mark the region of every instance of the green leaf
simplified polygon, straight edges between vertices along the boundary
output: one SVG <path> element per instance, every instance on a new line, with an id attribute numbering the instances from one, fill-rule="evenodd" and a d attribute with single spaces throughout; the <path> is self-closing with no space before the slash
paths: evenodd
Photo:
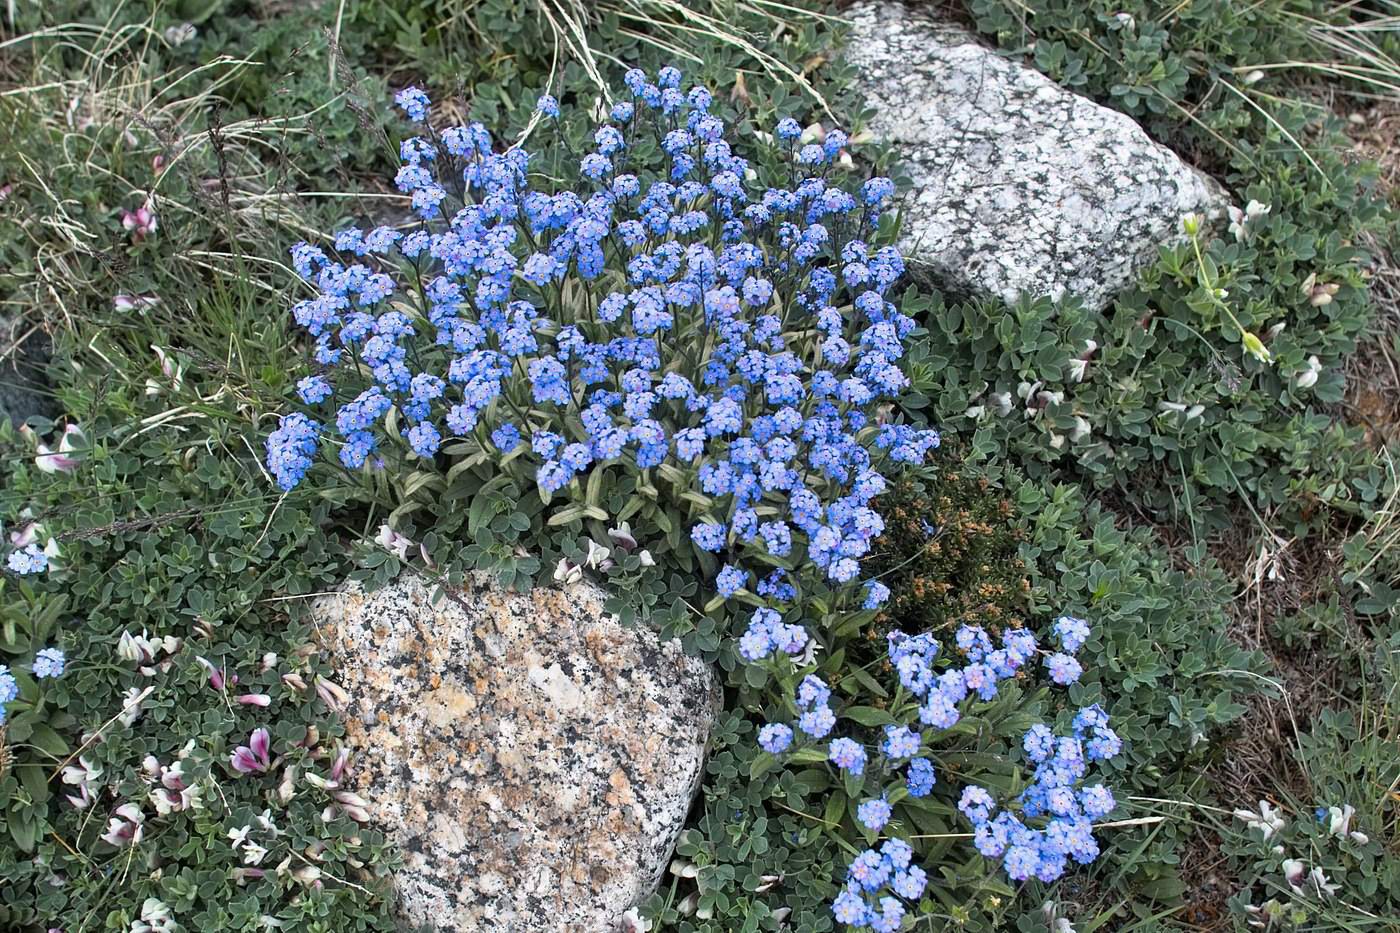
<path id="1" fill-rule="evenodd" d="M 853 706 L 845 709 L 842 714 L 843 718 L 849 719 L 865 726 L 880 726 L 894 723 L 894 717 L 886 710 L 868 706 Z"/>

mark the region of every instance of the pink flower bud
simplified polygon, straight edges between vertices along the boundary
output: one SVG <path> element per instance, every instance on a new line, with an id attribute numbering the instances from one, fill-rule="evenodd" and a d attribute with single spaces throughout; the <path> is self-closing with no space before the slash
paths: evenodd
<path id="1" fill-rule="evenodd" d="M 330 774 L 332 780 L 339 781 L 343 775 L 350 753 L 348 748 L 343 747 L 339 749 L 332 766 Z"/>
<path id="2" fill-rule="evenodd" d="M 203 666 L 208 673 L 208 677 L 210 685 L 213 689 L 221 691 L 224 689 L 225 681 L 222 671 L 214 666 L 211 662 L 201 656 L 197 656 L 196 660 Z"/>
<path id="3" fill-rule="evenodd" d="M 238 746 L 231 755 L 230 762 L 234 770 L 242 774 L 262 773 L 270 769 L 270 734 L 265 727 L 260 727 L 251 733 L 248 746 Z"/>

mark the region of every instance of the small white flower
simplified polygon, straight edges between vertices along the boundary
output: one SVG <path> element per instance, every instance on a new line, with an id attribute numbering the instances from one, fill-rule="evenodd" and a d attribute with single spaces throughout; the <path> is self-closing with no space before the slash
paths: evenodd
<path id="1" fill-rule="evenodd" d="M 646 933 L 651 927 L 650 923 L 642 918 L 637 909 L 633 907 L 628 909 L 621 917 L 617 928 L 618 933 Z"/>
<path id="2" fill-rule="evenodd" d="M 124 631 L 119 638 L 117 649 L 118 658 L 125 661 L 134 661 L 142 664 L 149 663 L 154 657 L 154 649 L 144 630 L 140 636 L 133 635 L 128 631 Z"/>
<path id="3" fill-rule="evenodd" d="M 1248 233 L 1245 224 L 1245 216 L 1244 212 L 1232 204 L 1227 207 L 1227 212 L 1229 219 L 1228 231 L 1232 234 L 1237 241 L 1242 241 L 1246 238 Z"/>
<path id="4" fill-rule="evenodd" d="M 1308 357 L 1307 367 L 1294 376 L 1294 386 L 1300 390 L 1306 390 L 1316 385 L 1320 376 L 1321 366 L 1319 358 L 1315 355 Z"/>
<path id="5" fill-rule="evenodd" d="M 410 539 L 396 532 L 387 524 L 382 524 L 375 540 L 380 546 L 394 554 L 402 561 L 406 563 L 408 559 L 407 554 L 408 549 L 413 543 Z"/>
<path id="6" fill-rule="evenodd" d="M 227 833 L 232 848 L 236 850 L 247 842 L 247 838 L 251 830 L 251 825 L 246 825 L 234 829 L 230 829 Z"/>
<path id="7" fill-rule="evenodd" d="M 1313 886 L 1319 897 L 1330 897 L 1339 890 L 1340 886 L 1328 881 L 1322 868 L 1318 866 L 1313 868 L 1308 876 L 1308 880 Z"/>
<path id="8" fill-rule="evenodd" d="M 130 687 L 124 695 L 122 712 L 118 716 L 119 721 L 129 728 L 142 714 L 141 704 L 152 688 L 146 688 Z"/>
<path id="9" fill-rule="evenodd" d="M 1075 416 L 1074 422 L 1074 427 L 1070 433 L 1070 440 L 1075 443 L 1079 443 L 1090 436 L 1092 428 L 1088 420 L 1081 416 Z"/>
<path id="10" fill-rule="evenodd" d="M 556 582 L 569 586 L 575 585 L 581 582 L 583 578 L 582 568 L 565 558 L 561 558 L 556 566 L 553 577 Z"/>
<path id="11" fill-rule="evenodd" d="M 259 865 L 268 853 L 267 849 L 256 843 L 252 842 L 247 842 L 243 849 L 243 864 L 252 866 Z"/>
<path id="12" fill-rule="evenodd" d="M 131 928 L 131 933 L 171 933 L 178 928 L 171 915 L 170 908 L 161 901 L 155 898 L 148 898 L 143 902 L 139 921 L 135 921 Z"/>
<path id="13" fill-rule="evenodd" d="M 184 22 L 167 27 L 164 32 L 164 37 L 171 46 L 178 47 L 194 39 L 198 31 L 196 26 L 189 22 Z"/>
<path id="14" fill-rule="evenodd" d="M 263 810 L 256 818 L 262 829 L 276 836 L 280 831 L 272 818 L 270 808 Z"/>
<path id="15" fill-rule="evenodd" d="M 1262 837 L 1265 841 L 1274 833 L 1280 830 L 1287 824 L 1283 817 L 1266 801 L 1262 799 L 1259 803 L 1259 812 L 1255 812 L 1243 809 L 1235 810 L 1233 816 L 1246 822 L 1248 828 L 1261 830 Z"/>
<path id="16" fill-rule="evenodd" d="M 85 756 L 79 756 L 79 766 L 66 766 L 62 772 L 62 779 L 64 783 L 77 785 L 94 783 L 99 780 L 103 772 L 101 768 L 95 765 Z"/>
<path id="17" fill-rule="evenodd" d="M 610 549 L 599 544 L 591 539 L 587 539 L 587 552 L 585 560 L 585 565 L 593 569 L 606 569 L 605 565 L 611 565 Z"/>

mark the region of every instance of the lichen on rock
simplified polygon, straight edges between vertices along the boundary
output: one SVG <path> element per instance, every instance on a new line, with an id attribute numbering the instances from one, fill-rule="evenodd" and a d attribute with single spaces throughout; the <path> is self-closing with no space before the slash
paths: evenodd
<path id="1" fill-rule="evenodd" d="M 1185 213 L 1222 214 L 1228 201 L 1220 186 L 1150 138 L 1132 119 L 1058 86 L 1045 76 L 984 46 L 971 33 L 938 20 L 930 13 L 885 0 L 864 0 L 846 11 L 852 27 L 845 55 L 857 71 L 857 84 L 873 114 L 868 128 L 892 146 L 913 183 L 903 206 L 901 248 L 915 270 L 924 269 L 946 289 L 972 297 L 995 296 L 1011 302 L 1021 295 L 1080 298 L 1089 307 L 1102 307 L 1156 257 L 1159 246 L 1179 237 Z"/>
<path id="2" fill-rule="evenodd" d="M 348 739 L 355 751 L 351 780 L 377 824 L 401 850 L 404 864 L 395 877 L 405 921 L 449 933 L 496 929 L 517 933 L 614 930 L 624 912 L 652 892 L 669 858 L 702 772 L 704 751 L 718 701 L 718 686 L 709 667 L 643 627 L 627 628 L 603 610 L 605 595 L 592 585 L 508 593 L 480 575 L 434 606 L 429 585 L 407 573 L 380 590 L 366 593 L 353 586 L 317 602 L 314 613 L 327 649 L 352 700 L 346 715 Z"/>

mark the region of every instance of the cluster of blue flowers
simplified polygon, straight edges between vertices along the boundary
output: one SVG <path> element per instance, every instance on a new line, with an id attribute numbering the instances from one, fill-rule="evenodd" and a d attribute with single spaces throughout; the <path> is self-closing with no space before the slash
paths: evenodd
<path id="1" fill-rule="evenodd" d="M 29 668 L 36 679 L 56 678 L 64 673 L 66 666 L 66 657 L 63 651 L 57 648 L 44 648 L 37 653 Z M 0 665 L 0 725 L 4 724 L 7 718 L 7 706 L 19 697 L 19 685 L 13 673 L 7 665 Z"/>
<path id="2" fill-rule="evenodd" d="M 35 544 L 31 543 L 22 548 L 19 548 L 11 552 L 7 559 L 7 566 L 9 570 L 19 575 L 26 575 L 44 572 L 48 567 L 48 556 Z"/>
<path id="3" fill-rule="evenodd" d="M 1049 678 L 1059 684 L 1076 682 L 1083 670 L 1074 656 L 1092 635 L 1085 621 L 1064 615 L 1052 625 L 1060 650 L 1043 650 L 1032 631 L 1011 628 L 1001 632 L 998 648 L 983 627 L 965 625 L 956 631 L 954 657 L 940 660 L 941 645 L 928 633 L 911 636 L 897 630 L 888 635 L 887 656 L 918 722 L 887 724 L 873 752 L 856 739 L 843 735 L 828 741 L 827 758 L 837 769 L 850 775 L 900 776 L 908 798 L 929 796 L 938 780 L 932 757 L 938 734 L 957 725 L 968 702 L 994 700 L 1000 683 L 1021 673 L 1040 655 Z M 1102 709 L 1094 705 L 1075 716 L 1073 736 L 1057 738 L 1045 725 L 1036 725 L 1023 737 L 1024 754 L 1036 767 L 1033 783 L 1016 798 L 1021 817 L 1006 809 L 992 819 L 996 804 L 985 789 L 973 786 L 964 790 L 959 808 L 974 822 L 977 849 L 989 858 L 999 858 L 1010 876 L 1020 881 L 1033 876 L 1049 881 L 1063 872 L 1068 857 L 1085 864 L 1097 855 L 1090 822 L 1115 808 L 1112 794 L 1102 785 L 1079 789 L 1089 763 L 1117 756 L 1122 746 Z M 884 849 L 863 852 L 850 864 L 846 886 L 832 904 L 838 921 L 878 931 L 897 929 L 906 908 L 899 899 L 916 900 L 924 885 L 900 880 L 906 865 L 890 862 Z M 837 724 L 830 687 L 811 672 L 798 683 L 792 703 L 798 714 L 795 726 L 770 722 L 759 731 L 760 747 L 777 756 L 792 750 L 796 742 L 826 740 Z M 887 789 L 857 805 L 856 818 L 868 831 L 883 832 L 895 814 Z M 1049 818 L 1044 828 L 1032 828 L 1021 821 Z"/>
<path id="4" fill-rule="evenodd" d="M 45 648 L 38 652 L 31 666 L 32 672 L 37 679 L 54 678 L 62 675 L 66 667 L 66 657 L 64 652 L 57 648 Z"/>
<path id="5" fill-rule="evenodd" d="M 867 849 L 856 856 L 850 864 L 846 883 L 833 902 L 833 911 L 837 921 L 857 928 L 868 927 L 877 933 L 894 933 L 900 929 L 907 911 L 904 901 L 915 902 L 922 896 L 927 884 L 927 873 L 913 862 L 913 849 L 906 841 L 891 838 L 885 841 L 878 849 Z"/>
<path id="6" fill-rule="evenodd" d="M 437 130 L 428 124 L 429 101 L 416 89 L 401 91 L 396 100 L 422 132 L 402 142 L 396 183 L 423 222 L 415 231 L 349 228 L 335 236 L 333 253 L 303 242 L 292 248 L 293 267 L 316 288 L 292 313 L 314 340 L 319 371 L 297 383 L 301 401 L 330 415 L 287 414 L 267 442 L 267 464 L 282 489 L 296 487 L 328 443 L 348 470 L 377 465 L 393 439 L 420 458 L 434 458 L 448 439 L 502 462 L 528 463 L 542 492 L 580 498 L 590 472 L 615 463 L 665 481 L 677 501 L 708 503 L 689 533 L 695 548 L 723 557 L 714 585 L 722 597 L 756 594 L 778 607 L 796 591 L 784 565 L 860 594 L 858 606 L 875 609 L 889 593 L 875 581 L 860 581 L 860 562 L 885 525 L 871 503 L 884 489 L 883 464 L 920 462 L 939 441 L 937 432 L 877 421 L 875 408 L 908 386 L 899 364 L 915 323 L 886 298 L 905 267 L 896 249 L 867 243 L 895 189 L 887 178 L 871 178 L 850 193 L 836 183 L 831 165 L 848 140 L 835 130 L 820 145 L 798 146 L 796 122 L 784 119 L 775 133 L 795 167 L 791 187 L 749 190 L 750 165 L 732 149 L 705 87 L 681 91 L 679 70 L 664 67 L 653 79 L 635 68 L 624 77 L 628 93 L 593 132 L 594 149 L 578 158 L 578 182 L 542 189 L 547 173 L 529 173 L 533 157 L 521 148 L 497 149 L 480 123 Z M 740 650 L 748 660 L 800 652 L 806 636 L 766 615 L 751 625 Z M 545 120 L 558 116 L 559 102 L 545 96 L 537 107 Z M 640 138 L 661 142 L 654 158 L 633 143 Z"/>
<path id="7" fill-rule="evenodd" d="M 958 808 L 974 826 L 974 845 L 987 858 L 1000 859 L 1009 877 L 1019 882 L 1034 877 L 1048 883 L 1061 877 L 1070 858 L 1082 865 L 1091 863 L 1100 852 L 1092 833 L 1092 820 L 1106 816 L 1117 806 L 1110 790 L 1102 784 L 1081 787 L 1090 763 L 1111 758 L 1121 752 L 1121 741 L 1109 726 L 1107 714 L 1097 705 L 1081 709 L 1074 718 L 1072 736 L 1056 736 L 1049 727 L 1039 723 L 1024 734 L 1022 746 L 1028 760 L 1036 765 L 1032 783 L 1016 799 L 1022 815 L 1018 817 L 1010 810 L 997 811 L 996 801 L 983 787 L 967 786 L 960 797 Z M 1042 828 L 1032 828 L 1022 820 L 1048 819 Z"/>
<path id="8" fill-rule="evenodd" d="M 4 724 L 7 715 L 6 711 L 7 705 L 17 698 L 19 694 L 18 684 L 14 676 L 6 665 L 0 665 L 0 725 Z"/>

